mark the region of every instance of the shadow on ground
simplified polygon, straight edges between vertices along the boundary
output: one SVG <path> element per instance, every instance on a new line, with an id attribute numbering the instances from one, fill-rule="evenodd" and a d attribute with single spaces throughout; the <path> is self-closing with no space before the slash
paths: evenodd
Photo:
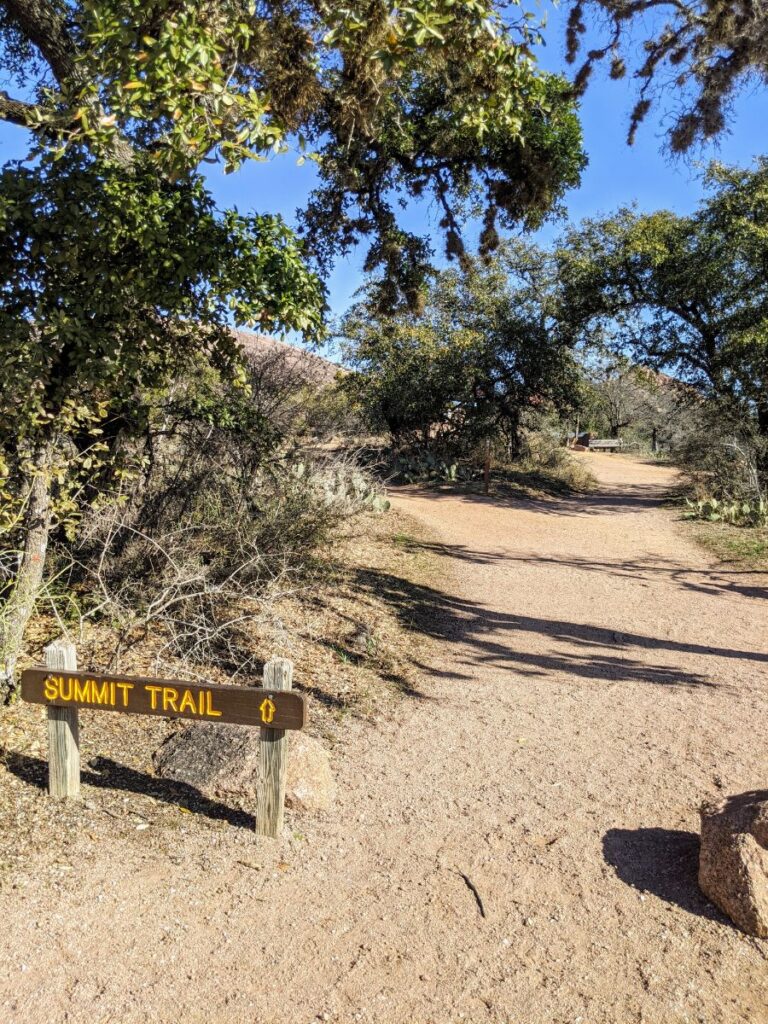
<path id="1" fill-rule="evenodd" d="M 667 903 L 678 906 L 692 914 L 732 926 L 730 921 L 705 897 L 699 888 L 697 879 L 698 873 L 699 837 L 694 833 L 655 827 L 635 829 L 609 829 L 603 837 L 603 853 L 606 862 L 612 866 L 621 880 L 642 892 L 653 894 Z"/>
<path id="2" fill-rule="evenodd" d="M 545 566 L 562 566 L 582 572 L 597 573 L 649 582 L 657 578 L 665 578 L 682 589 L 708 595 L 733 594 L 747 598 L 768 599 L 768 587 L 765 583 L 766 574 L 758 570 L 719 570 L 691 568 L 673 560 L 660 557 L 638 560 L 604 561 L 578 557 L 562 558 L 533 555 L 498 554 L 497 559 Z M 465 561 L 468 557 L 468 553 L 462 551 L 452 556 Z"/>
<path id="3" fill-rule="evenodd" d="M 400 493 L 432 501 L 444 500 L 446 496 L 467 504 L 514 508 L 520 510 L 526 509 L 550 516 L 587 516 L 620 513 L 637 513 L 656 508 L 675 496 L 675 489 L 657 484 L 622 484 L 619 488 L 562 495 L 553 494 L 533 497 L 503 490 L 487 495 L 468 489 L 454 486 L 433 488 L 408 486 L 390 488 L 395 495 Z"/>
<path id="4" fill-rule="evenodd" d="M 477 565 L 485 565 L 522 563 L 526 565 L 564 567 L 581 572 L 601 574 L 645 582 L 660 578 L 667 579 L 682 589 L 708 595 L 733 594 L 747 598 L 768 599 L 768 586 L 766 582 L 766 573 L 760 570 L 720 570 L 691 568 L 676 561 L 658 556 L 646 559 L 624 560 L 604 560 L 579 557 L 562 558 L 533 554 L 475 549 L 462 545 L 420 540 L 408 537 L 399 542 L 400 547 L 412 554 L 421 552 Z"/>
<path id="5" fill-rule="evenodd" d="M 152 797 L 160 801 L 218 821 L 225 821 L 230 825 L 251 830 L 255 828 L 254 816 L 206 797 L 193 787 L 184 783 L 162 779 L 144 772 L 140 772 L 107 758 L 97 757 L 88 763 L 91 770 L 81 769 L 81 784 L 86 787 L 134 793 Z M 48 765 L 46 761 L 34 757 L 0 748 L 0 759 L 6 764 L 8 771 L 23 781 L 40 789 L 47 787 Z"/>
<path id="6" fill-rule="evenodd" d="M 355 584 L 363 591 L 374 592 L 392 606 L 404 627 L 436 639 L 462 643 L 470 649 L 473 665 L 484 664 L 497 668 L 512 668 L 522 674 L 543 676 L 553 672 L 563 672 L 587 679 L 607 681 L 638 681 L 665 685 L 710 686 L 718 685 L 706 676 L 666 664 L 653 664 L 632 654 L 651 651 L 768 663 L 768 654 L 713 645 L 705 645 L 618 631 L 599 626 L 498 612 L 494 609 L 382 571 L 358 570 Z M 520 634 L 535 634 L 550 640 L 543 652 L 520 651 Z M 443 666 L 422 666 L 425 671 L 445 677 L 460 679 L 469 677 L 469 673 L 446 672 Z"/>

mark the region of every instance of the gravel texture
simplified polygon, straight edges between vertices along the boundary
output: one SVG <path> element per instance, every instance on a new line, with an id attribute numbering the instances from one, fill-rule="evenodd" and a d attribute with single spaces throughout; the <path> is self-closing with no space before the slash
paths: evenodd
<path id="1" fill-rule="evenodd" d="M 602 486 L 588 497 L 513 504 L 500 499 L 406 491 L 395 498 L 397 507 L 427 523 L 437 540 L 412 542 L 439 557 L 445 571 L 432 585 L 412 583 L 389 569 L 378 582 L 405 624 L 428 635 L 438 654 L 424 659 L 407 694 L 375 723 L 347 718 L 333 755 L 339 798 L 326 816 L 288 815 L 286 834 L 278 843 L 254 838 L 246 813 L 208 819 L 203 829 L 186 813 L 172 829 L 165 818 L 120 825 L 111 841 L 72 832 L 58 871 L 43 847 L 15 867 L 0 894 L 0 1019 L 7 1024 L 301 1024 L 322 1021 L 410 1024 L 666 1024 L 768 1021 L 768 943 L 741 935 L 696 887 L 698 808 L 702 800 L 768 786 L 768 638 L 765 575 L 714 567 L 659 501 L 674 472 L 619 456 L 585 455 Z M 62 830 L 76 812 L 61 810 Z"/>

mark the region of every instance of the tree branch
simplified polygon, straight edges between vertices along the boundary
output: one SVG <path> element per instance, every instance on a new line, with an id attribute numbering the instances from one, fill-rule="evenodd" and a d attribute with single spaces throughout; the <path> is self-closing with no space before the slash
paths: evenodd
<path id="1" fill-rule="evenodd" d="M 65 21 L 59 12 L 48 0 L 2 0 L 2 4 L 25 37 L 36 47 L 51 69 L 59 84 L 79 78 L 76 64 L 77 48 L 66 27 Z"/>
<path id="2" fill-rule="evenodd" d="M 36 106 L 10 97 L 5 91 L 0 91 L 0 120 L 6 121 L 27 128 L 32 127 L 34 123 L 33 113 L 39 109 Z"/>
<path id="3" fill-rule="evenodd" d="M 78 49 L 66 26 L 65 19 L 49 0 L 0 0 L 0 4 L 4 7 L 21 32 L 38 50 L 49 66 L 59 85 L 74 88 L 84 85 L 84 72 L 77 62 Z M 29 128 L 34 126 L 27 116 L 35 107 L 11 99 L 0 93 L 0 118 Z M 111 146 L 111 156 L 126 167 L 131 165 L 134 156 L 132 146 L 125 138 L 117 136 Z M 100 106 L 96 100 L 89 100 L 87 104 L 100 113 Z"/>

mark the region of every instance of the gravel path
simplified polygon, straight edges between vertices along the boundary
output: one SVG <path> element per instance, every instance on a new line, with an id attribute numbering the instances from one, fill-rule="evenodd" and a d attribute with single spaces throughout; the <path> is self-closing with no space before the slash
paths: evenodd
<path id="1" fill-rule="evenodd" d="M 673 473 L 616 456 L 588 458 L 602 484 L 599 494 L 580 499 L 509 504 L 491 499 L 405 492 L 396 504 L 432 527 L 446 575 L 439 587 L 418 589 L 392 577 L 386 583 L 408 619 L 442 640 L 440 664 L 423 668 L 422 697 L 403 700 L 401 716 L 373 727 L 352 721 L 336 760 L 340 797 L 332 814 L 321 820 L 291 819 L 293 832 L 276 845 L 229 826 L 201 844 L 199 833 L 181 830 L 170 845 L 117 842 L 108 852 L 83 838 L 71 851 L 75 868 L 54 885 L 31 883 L 1 894 L 0 915 L 14 926 L 2 932 L 0 1019 L 8 1023 L 299 1024 L 316 1020 L 405 1024 L 603 1024 L 768 1021 L 768 945 L 742 936 L 696 890 L 697 808 L 703 797 L 768 786 L 768 630 L 765 623 L 766 577 L 714 568 L 658 502 Z"/>

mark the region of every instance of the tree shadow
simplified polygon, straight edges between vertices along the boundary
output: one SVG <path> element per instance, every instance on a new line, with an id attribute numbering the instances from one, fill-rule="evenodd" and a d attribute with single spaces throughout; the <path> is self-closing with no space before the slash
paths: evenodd
<path id="1" fill-rule="evenodd" d="M 619 631 L 594 625 L 499 612 L 492 608 L 383 571 L 366 569 L 356 571 L 356 583 L 360 590 L 372 592 L 391 606 L 404 627 L 439 640 L 458 642 L 470 649 L 465 662 L 512 668 L 523 674 L 543 676 L 557 671 L 600 681 L 636 681 L 667 685 L 723 686 L 702 674 L 667 664 L 650 662 L 640 654 L 648 651 L 747 661 L 768 664 L 768 654 L 712 645 L 704 645 Z M 547 638 L 546 650 L 538 652 L 519 650 L 520 634 L 532 634 Z M 438 665 L 431 673 L 446 678 L 465 679 L 472 673 L 457 671 L 448 673 Z"/>
<path id="2" fill-rule="evenodd" d="M 421 540 L 414 538 L 408 537 L 398 541 L 398 547 L 411 554 L 422 552 L 440 557 L 446 557 L 482 565 L 498 564 L 508 559 L 506 552 L 480 551 L 463 545 Z"/>
<path id="3" fill-rule="evenodd" d="M 609 829 L 603 837 L 603 853 L 605 861 L 612 866 L 621 880 L 642 892 L 652 893 L 667 903 L 678 906 L 691 914 L 732 926 L 731 922 L 704 896 L 698 885 L 699 836 L 691 832 L 654 827 L 634 829 Z"/>
<path id="4" fill-rule="evenodd" d="M 447 497 L 467 504 L 492 506 L 534 511 L 549 516 L 570 516 L 579 517 L 619 513 L 637 513 L 660 507 L 673 496 L 673 492 L 668 485 L 650 484 L 626 484 L 610 489 L 603 488 L 599 491 L 562 494 L 553 493 L 539 497 L 502 490 L 488 495 L 454 486 L 392 488 L 393 492 L 432 501 L 440 501 Z"/>
<path id="5" fill-rule="evenodd" d="M 253 830 L 255 826 L 255 816 L 207 797 L 189 784 L 160 778 L 128 767 L 108 758 L 99 756 L 88 762 L 91 770 L 81 769 L 81 785 L 95 788 L 135 793 L 144 796 L 148 796 L 168 804 L 183 808 L 193 813 L 218 821 L 224 821 L 234 827 Z M 48 765 L 46 761 L 0 747 L 0 757 L 7 766 L 8 771 L 24 782 L 43 790 L 47 789 Z"/>
<path id="6" fill-rule="evenodd" d="M 673 560 L 660 557 L 644 560 L 603 561 L 575 556 L 564 558 L 534 554 L 520 554 L 510 553 L 504 556 L 506 561 L 535 565 L 563 566 L 583 572 L 602 573 L 613 576 L 643 581 L 660 576 L 665 577 L 682 589 L 712 596 L 722 593 L 763 600 L 768 598 L 768 585 L 762 584 L 768 577 L 762 570 L 697 569 L 685 566 Z M 460 552 L 456 557 L 463 559 L 464 555 Z"/>

